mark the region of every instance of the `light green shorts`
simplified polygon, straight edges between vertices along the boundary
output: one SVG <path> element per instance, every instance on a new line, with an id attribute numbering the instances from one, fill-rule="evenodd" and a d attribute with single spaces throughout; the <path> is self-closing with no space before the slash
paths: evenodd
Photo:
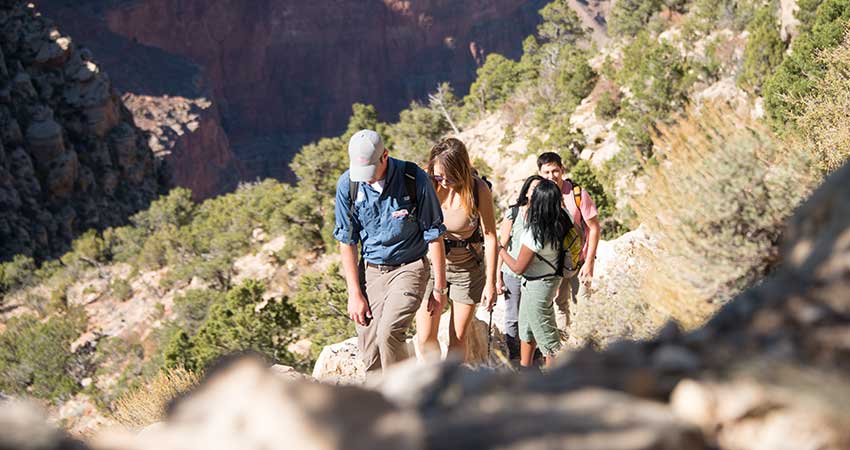
<path id="1" fill-rule="evenodd" d="M 523 280 L 521 291 L 519 311 L 519 338 L 526 342 L 536 342 L 543 354 L 547 356 L 554 356 L 561 348 L 560 336 L 557 326 L 553 304 L 554 298 L 562 281 L 562 277 L 549 277 L 538 280 Z"/>

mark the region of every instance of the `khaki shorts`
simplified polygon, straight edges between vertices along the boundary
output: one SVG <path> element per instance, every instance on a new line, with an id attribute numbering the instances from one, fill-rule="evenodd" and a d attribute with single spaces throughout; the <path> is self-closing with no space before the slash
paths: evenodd
<path id="1" fill-rule="evenodd" d="M 474 305 L 479 303 L 486 283 L 486 278 L 485 265 L 477 263 L 474 259 L 458 264 L 447 262 L 446 273 L 446 277 L 448 288 L 448 299 L 454 302 L 464 304 Z M 432 293 L 434 284 L 433 269 L 428 283 L 424 299 L 428 299 Z"/>

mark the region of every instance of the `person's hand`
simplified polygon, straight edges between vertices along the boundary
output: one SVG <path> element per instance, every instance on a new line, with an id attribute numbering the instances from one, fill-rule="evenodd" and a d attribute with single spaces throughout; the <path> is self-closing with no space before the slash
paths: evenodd
<path id="1" fill-rule="evenodd" d="M 447 296 L 443 294 L 440 294 L 435 291 L 433 291 L 431 296 L 429 296 L 427 310 L 432 316 L 441 314 L 443 310 L 447 300 Z"/>
<path id="2" fill-rule="evenodd" d="M 365 297 L 360 293 L 349 296 L 347 309 L 348 309 L 349 317 L 357 324 L 363 326 L 367 326 L 371 320 L 372 314 Z"/>
<path id="3" fill-rule="evenodd" d="M 482 293 L 482 305 L 484 305 L 487 311 L 492 312 L 497 300 L 496 287 L 492 284 L 485 287 Z"/>
<path id="4" fill-rule="evenodd" d="M 505 291 L 505 287 L 504 282 L 503 275 L 500 271 L 497 275 L 497 277 L 495 285 L 495 290 L 497 295 L 499 294 L 503 294 Z"/>
<path id="5" fill-rule="evenodd" d="M 589 286 L 592 281 L 594 269 L 594 265 L 593 262 L 587 262 L 582 267 L 579 273 L 579 281 Z"/>

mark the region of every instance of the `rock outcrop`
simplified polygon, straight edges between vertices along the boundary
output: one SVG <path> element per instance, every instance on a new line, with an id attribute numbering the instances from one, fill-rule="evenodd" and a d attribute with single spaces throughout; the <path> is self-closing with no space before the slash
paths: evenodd
<path id="1" fill-rule="evenodd" d="M 45 258 L 65 252 L 71 240 L 83 230 L 122 224 L 129 215 L 145 207 L 167 184 L 167 173 L 155 159 L 142 132 L 134 126 L 132 117 L 112 87 L 110 79 L 99 67 L 89 50 L 78 46 L 68 37 L 61 35 L 53 23 L 24 2 L 8 0 L 0 3 L 0 167 L 0 260 L 19 253 Z"/>
<path id="2" fill-rule="evenodd" d="M 156 157 L 166 160 L 171 168 L 174 185 L 191 189 L 196 200 L 200 200 L 231 191 L 243 180 L 243 168 L 232 152 L 230 141 L 223 127 L 221 114 L 210 92 L 209 85 L 201 67 L 184 57 L 141 44 L 111 30 L 101 16 L 104 4 L 98 1 L 69 2 L 46 0 L 38 4 L 46 14 L 61 24 L 63 30 L 74 36 L 75 41 L 93 50 L 98 56 L 99 64 L 109 73 L 126 106 L 132 113 L 137 127 L 150 134 L 149 143 Z"/>
<path id="3" fill-rule="evenodd" d="M 171 167 L 175 185 L 191 189 L 194 200 L 201 200 L 234 190 L 242 179 L 242 167 L 231 151 L 229 140 L 220 123 L 220 115 L 213 103 L 203 97 L 194 99 L 177 96 L 151 96 L 128 93 L 123 96 L 124 103 L 134 115 L 136 126 L 149 133 L 149 144 L 155 155 L 168 161 Z"/>

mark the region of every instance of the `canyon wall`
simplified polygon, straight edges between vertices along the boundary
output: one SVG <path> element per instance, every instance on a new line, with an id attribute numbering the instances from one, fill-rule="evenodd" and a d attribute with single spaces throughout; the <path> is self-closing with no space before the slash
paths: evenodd
<path id="1" fill-rule="evenodd" d="M 201 66 L 214 101 L 222 113 L 223 124 L 235 153 L 246 165 L 245 178 L 266 177 L 287 178 L 289 160 L 302 144 L 321 136 L 337 134 L 345 128 L 352 102 L 374 103 L 383 120 L 391 120 L 414 99 L 421 99 L 440 82 L 449 81 L 459 93 L 465 93 L 486 53 L 495 52 L 514 57 L 520 55 L 522 39 L 533 32 L 540 19 L 537 11 L 546 4 L 546 0 L 433 0 L 421 1 L 375 0 L 352 1 L 260 0 L 239 2 L 231 0 L 139 0 L 119 2 L 91 1 L 101 13 L 110 30 L 134 42 L 188 58 Z"/>

